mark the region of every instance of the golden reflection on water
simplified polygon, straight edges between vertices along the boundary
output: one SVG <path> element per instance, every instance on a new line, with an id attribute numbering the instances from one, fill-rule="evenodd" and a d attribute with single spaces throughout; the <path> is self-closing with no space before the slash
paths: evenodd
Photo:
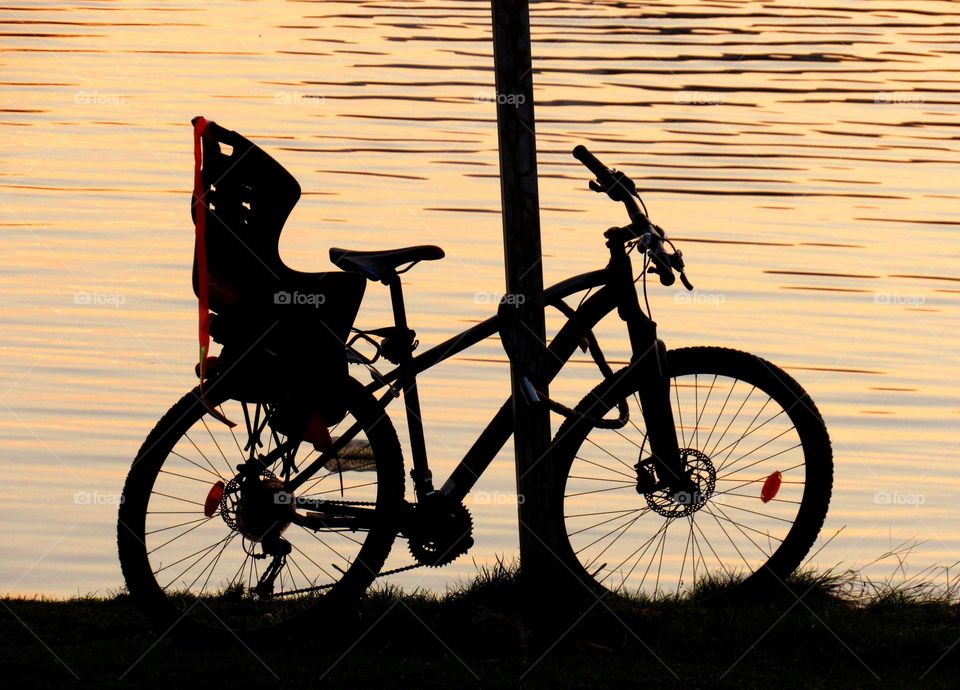
<path id="1" fill-rule="evenodd" d="M 121 584 L 113 545 L 115 501 L 130 461 L 153 422 L 193 381 L 195 306 L 189 283 L 192 231 L 188 215 L 191 157 L 189 118 L 201 113 L 256 140 L 293 172 L 307 192 L 289 222 L 280 249 L 292 267 L 323 270 L 329 245 L 372 248 L 431 242 L 446 248 L 446 260 L 417 267 L 408 280 L 409 311 L 423 344 L 432 344 L 490 313 L 503 281 L 488 7 L 484 2 L 374 3 L 265 3 L 13 5 L 0 11 L 0 224 L 5 250 L 0 282 L 3 489 L 0 582 L 6 592 L 99 592 Z M 846 527 L 814 563 L 860 567 L 906 539 L 926 540 L 909 558 L 917 566 L 956 561 L 958 509 L 957 273 L 957 9 L 952 3 L 932 2 L 852 10 L 829 3 L 571 3 L 536 3 L 534 25 L 545 274 L 548 282 L 603 265 L 602 229 L 621 221 L 619 209 L 585 190 L 586 174 L 568 152 L 581 141 L 640 182 L 653 217 L 679 240 L 698 291 L 691 296 L 654 288 L 650 299 L 668 345 L 720 344 L 756 352 L 791 370 L 818 402 L 835 441 L 836 490 L 824 537 Z M 444 477 L 507 393 L 506 364 L 493 340 L 424 377 L 422 395 L 435 474 Z M 505 452 L 476 489 L 477 563 L 516 551 L 511 454 Z M 597 380 L 591 365 L 573 365 L 553 390 L 573 402 Z M 449 568 L 400 581 L 437 587 L 474 569 L 466 558 Z M 387 314 L 385 294 L 372 286 L 360 322 L 379 326 Z M 615 321 L 601 333 L 612 360 L 628 357 Z"/>

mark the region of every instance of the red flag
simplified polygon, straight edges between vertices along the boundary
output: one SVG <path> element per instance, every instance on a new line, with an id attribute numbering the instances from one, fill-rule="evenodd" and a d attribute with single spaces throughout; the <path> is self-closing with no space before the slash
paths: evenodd
<path id="1" fill-rule="evenodd" d="M 207 127 L 207 121 L 201 116 L 194 121 L 194 179 L 193 202 L 195 225 L 195 252 L 198 273 L 199 321 L 198 329 L 199 345 L 199 373 L 201 390 L 205 376 L 205 365 L 209 350 L 210 337 L 209 330 L 209 305 L 205 231 L 206 204 L 204 183 L 202 177 L 202 145 L 201 140 Z"/>
<path id="2" fill-rule="evenodd" d="M 232 428 L 236 425 L 207 402 L 203 388 L 203 384 L 206 377 L 206 367 L 209 354 L 210 335 L 209 328 L 210 317 L 209 308 L 209 282 L 207 268 L 205 229 L 206 209 L 205 188 L 202 177 L 202 139 L 209 123 L 200 115 L 194 122 L 194 156 L 195 160 L 194 173 L 193 205 L 195 224 L 195 251 L 198 275 L 198 299 L 199 321 L 198 328 L 199 350 L 199 360 L 197 370 L 200 381 L 201 401 L 212 416 Z"/>

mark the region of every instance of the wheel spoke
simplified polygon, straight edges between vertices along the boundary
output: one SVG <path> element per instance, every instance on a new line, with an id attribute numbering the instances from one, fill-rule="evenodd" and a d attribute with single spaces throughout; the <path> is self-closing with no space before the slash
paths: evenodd
<path id="1" fill-rule="evenodd" d="M 219 452 L 228 469 L 228 473 L 232 474 L 233 470 L 229 460 L 226 456 L 219 443 L 207 424 L 206 419 L 202 417 L 200 420 L 211 440 Z"/>
<path id="2" fill-rule="evenodd" d="M 747 402 L 752 396 L 754 391 L 756 390 L 756 386 L 752 386 L 743 400 L 735 413 L 731 416 L 730 420 L 724 430 L 717 439 L 717 441 L 713 449 L 708 452 L 708 456 L 715 457 L 717 454 L 717 449 L 725 437 L 732 425 L 738 418 L 740 414 Z"/>
<path id="3" fill-rule="evenodd" d="M 629 474 L 606 466 L 602 464 L 577 455 L 576 459 L 607 471 L 627 478 L 634 482 L 636 481 L 635 474 Z"/>
<path id="4" fill-rule="evenodd" d="M 176 582 L 180 581 L 183 576 L 201 562 L 220 545 L 221 550 L 229 545 L 236 533 L 231 533 L 230 535 L 204 549 L 202 553 L 176 576 L 169 581 L 166 585 L 161 588 L 165 591 Z M 173 564 L 181 562 L 186 559 L 182 559 Z"/>
<path id="5" fill-rule="evenodd" d="M 706 440 L 703 445 L 704 449 L 708 448 L 711 440 L 716 429 L 717 425 L 722 417 L 727 405 L 738 382 L 735 378 L 729 389 L 719 412 L 713 424 Z M 705 404 L 704 410 L 705 412 L 706 405 Z M 716 375 L 714 380 L 716 382 Z"/>
<path id="6" fill-rule="evenodd" d="M 615 479 L 595 477 L 591 477 L 578 475 L 570 475 L 570 479 L 575 479 L 591 481 L 611 482 L 623 485 L 632 485 L 636 484 L 636 480 L 632 479 L 628 480 Z"/>
<path id="7" fill-rule="evenodd" d="M 646 444 L 647 437 L 648 435 L 646 431 L 640 429 L 633 420 L 633 416 L 632 413 L 629 417 L 629 422 L 634 429 L 643 436 L 640 446 L 641 453 L 642 452 Z M 633 394 L 633 398 L 637 404 L 638 411 L 642 419 L 642 405 L 637 394 Z"/>
<path id="8" fill-rule="evenodd" d="M 768 558 L 769 558 L 771 554 L 758 545 L 747 533 L 743 524 L 733 520 L 728 517 L 720 506 L 714 506 L 720 514 L 724 517 L 746 537 L 756 548 Z M 769 542 L 769 534 L 767 533 L 759 532 L 768 537 Z M 751 531 L 759 531 L 755 529 Z"/>
<path id="9" fill-rule="evenodd" d="M 714 456 L 727 451 L 727 453 L 720 465 L 721 469 L 727 460 L 737 448 L 742 441 L 747 437 L 763 426 L 766 422 L 755 428 L 753 426 L 756 421 L 765 409 L 771 400 L 768 396 L 767 402 L 766 400 L 763 405 L 748 425 L 747 430 L 734 442 L 716 452 Z M 782 410 L 776 414 L 782 414 Z"/>
<path id="10" fill-rule="evenodd" d="M 656 532 L 620 562 L 612 571 L 616 571 L 629 561 L 639 552 L 641 552 L 634 564 L 624 576 L 621 582 L 621 587 L 623 587 L 626 581 L 632 574 L 646 553 L 650 546 L 658 537 L 666 527 L 666 521 Z"/>
<path id="11" fill-rule="evenodd" d="M 640 516 L 637 516 L 625 524 L 614 539 L 603 548 L 587 565 L 588 569 L 594 565 L 609 549 L 612 546 L 621 538 L 632 525 L 636 523 Z M 606 536 L 609 536 L 614 533 L 612 532 Z"/>
<path id="12" fill-rule="evenodd" d="M 153 575 L 155 576 L 161 572 L 182 562 L 204 551 L 207 551 L 223 543 L 223 542 L 233 538 L 237 534 L 234 532 L 231 533 L 219 540 L 190 554 L 182 557 L 177 560 L 162 566 L 152 571 Z"/>
<path id="13" fill-rule="evenodd" d="M 605 539 L 618 532 L 626 529 L 637 521 L 640 516 L 628 517 L 628 518 L 623 525 L 619 525 L 613 529 L 583 547 L 575 553 L 579 553 L 588 549 L 604 539 Z M 606 549 L 603 550 L 592 562 L 604 553 Z"/>
<path id="14" fill-rule="evenodd" d="M 681 592 L 683 573 L 686 565 L 687 555 L 691 544 L 692 530 L 692 525 L 689 531 L 684 548 L 683 557 L 677 583 L 676 596 L 679 597 Z"/>
<path id="15" fill-rule="evenodd" d="M 584 439 L 592 444 L 592 445 L 608 455 L 616 461 L 625 467 L 629 470 L 635 469 L 630 465 L 618 457 L 614 455 L 609 451 L 599 445 L 588 437 L 589 438 Z"/>
<path id="16" fill-rule="evenodd" d="M 335 554 L 341 559 L 349 565 L 351 561 L 340 553 L 337 549 L 333 548 L 322 539 L 314 532 L 305 528 L 302 528 L 304 532 L 310 536 Z"/>
<path id="17" fill-rule="evenodd" d="M 203 509 L 204 505 L 199 502 L 175 496 L 157 491 L 153 491 L 153 495 L 161 496 L 163 497 L 198 506 Z"/>
<path id="18" fill-rule="evenodd" d="M 188 433 L 184 433 L 184 437 L 201 456 L 216 476 L 223 480 L 224 477 L 195 442 L 190 437 Z M 196 465 L 196 463 L 194 463 L 184 456 L 174 452 L 175 455 Z M 228 466 L 228 476 L 232 476 L 232 471 Z"/>
<path id="19" fill-rule="evenodd" d="M 783 453 L 793 450 L 802 446 L 803 445 L 799 442 L 791 447 L 778 452 L 764 458 L 762 458 L 740 468 L 738 471 L 748 469 Z M 725 469 L 729 469 L 738 462 L 762 447 L 761 445 L 732 463 L 722 466 L 718 471 Z M 769 443 L 781 437 L 795 428 L 791 426 L 791 427 L 766 443 Z M 728 472 L 725 476 L 729 476 L 730 472 Z"/>
<path id="20" fill-rule="evenodd" d="M 769 532 L 765 532 L 733 520 L 724 514 L 722 514 L 718 517 L 740 528 L 755 532 L 760 535 L 770 539 L 774 539 L 783 543 L 783 539 L 779 539 L 779 538 L 769 534 Z"/>
<path id="21" fill-rule="evenodd" d="M 563 517 L 568 518 L 572 518 L 601 515 L 617 513 L 619 514 L 623 514 L 628 512 L 632 512 L 637 509 L 624 509 L 622 510 L 596 511 L 588 513 L 572 514 L 568 514 Z"/>
<path id="22" fill-rule="evenodd" d="M 690 517 L 696 529 L 700 534 L 701 538 L 706 542 L 708 547 L 719 565 L 727 577 L 732 579 L 733 575 L 727 568 L 723 561 L 717 553 L 709 539 L 697 523 L 693 516 Z"/>
<path id="23" fill-rule="evenodd" d="M 614 517 L 601 521 L 568 534 L 571 537 L 588 530 L 594 529 L 600 526 L 608 523 L 623 516 L 619 515 Z M 637 508 L 628 512 L 633 513 L 639 511 L 644 511 L 649 510 L 646 508 Z"/>
<path id="24" fill-rule="evenodd" d="M 746 494 L 734 493 L 731 491 L 726 491 L 724 492 L 719 492 L 715 495 L 735 496 L 750 499 L 757 499 L 757 496 L 751 496 Z M 797 505 L 801 505 L 801 501 L 782 499 L 774 497 L 774 498 L 769 499 L 769 502 L 778 503 L 787 503 Z"/>
<path id="25" fill-rule="evenodd" d="M 302 555 L 312 564 L 327 577 L 335 581 L 337 578 L 333 576 L 322 566 L 318 563 L 306 553 L 294 544 L 292 544 L 293 550 Z M 320 576 L 316 576 L 310 586 L 314 586 L 316 581 Z"/>
<path id="26" fill-rule="evenodd" d="M 666 544 L 667 532 L 672 521 L 668 519 L 665 526 L 660 544 L 660 556 L 658 563 L 656 582 L 654 586 L 654 591 L 659 593 L 659 586 L 662 570 L 663 560 L 666 548 Z"/>
<path id="27" fill-rule="evenodd" d="M 731 503 L 726 506 L 735 509 L 744 512 L 763 517 L 763 518 L 776 520 L 787 524 L 792 525 L 795 520 L 782 518 L 777 516 L 762 513 L 738 506 Z M 720 510 L 719 506 L 717 510 Z"/>
<path id="28" fill-rule="evenodd" d="M 205 522 L 210 519 L 204 516 L 199 518 L 192 520 L 165 527 L 147 531 L 144 532 L 145 536 L 161 532 L 183 526 L 200 522 Z"/>
<path id="29" fill-rule="evenodd" d="M 696 407 L 697 413 L 694 431 L 695 435 L 694 448 L 699 449 L 699 429 L 702 417 L 707 408 L 708 404 L 716 383 L 718 376 L 714 375 L 713 379 L 707 392 L 702 408 Z M 708 438 L 706 443 L 710 443 Z"/>
<path id="30" fill-rule="evenodd" d="M 210 485 L 209 480 L 201 479 L 194 477 L 192 477 L 167 470 L 160 469 L 160 473 L 166 474 L 178 477 L 192 481 L 199 482 L 209 487 Z"/>
<path id="31" fill-rule="evenodd" d="M 765 481 L 767 477 L 759 477 L 751 480 L 731 479 L 729 473 L 728 475 L 718 476 L 716 481 L 736 481 L 744 483 L 732 488 L 735 489 L 751 483 L 761 482 Z M 791 471 L 805 466 L 805 463 L 801 462 L 790 467 L 779 470 L 783 476 Z M 800 442 L 798 444 L 779 453 L 769 456 L 758 462 L 776 457 L 783 453 L 800 447 Z M 805 481 L 781 480 L 781 484 L 793 484 L 804 485 Z M 748 468 L 741 468 L 741 471 Z"/>
<path id="32" fill-rule="evenodd" d="M 173 542 L 178 540 L 197 529 L 207 522 L 205 519 L 204 521 L 197 524 L 174 537 L 160 545 L 149 551 L 146 553 L 149 555 L 170 544 Z"/>
<path id="33" fill-rule="evenodd" d="M 679 397 L 679 388 L 676 379 L 672 379 L 672 386 L 675 394 L 676 408 L 678 419 L 677 427 L 681 437 L 681 447 L 686 447 L 686 442 L 683 422 L 682 409 Z"/>
<path id="34" fill-rule="evenodd" d="M 566 493 L 566 497 L 573 497 L 597 493 L 612 491 L 622 490 L 626 487 L 622 486 L 617 486 L 615 487 L 606 488 L 567 494 Z"/>

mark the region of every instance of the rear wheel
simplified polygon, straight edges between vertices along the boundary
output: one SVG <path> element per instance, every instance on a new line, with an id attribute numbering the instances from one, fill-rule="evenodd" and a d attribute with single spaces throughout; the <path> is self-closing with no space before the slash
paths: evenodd
<path id="1" fill-rule="evenodd" d="M 378 574 L 395 539 L 404 486 L 401 452 L 394 427 L 374 398 L 356 381 L 350 378 L 343 390 L 348 414 L 331 432 L 334 436 L 357 423 L 361 429 L 349 448 L 362 450 L 357 457 L 330 460 L 296 492 L 296 498 L 316 501 L 313 511 L 295 510 L 289 495 L 280 491 L 285 461 L 280 457 L 252 481 L 241 480 L 237 467 L 254 456 L 265 456 L 282 444 L 291 449 L 291 478 L 319 456 L 310 443 L 292 444 L 274 427 L 274 407 L 217 398 L 215 387 L 208 395 L 208 405 L 239 424 L 232 430 L 214 418 L 194 389 L 172 407 L 147 437 L 129 473 L 119 514 L 118 546 L 121 565 L 130 594 L 161 631 L 173 627 L 183 635 L 216 631 L 255 636 L 257 631 L 287 625 L 315 606 L 340 607 L 352 605 Z M 324 505 L 331 511 L 353 509 L 366 513 L 365 520 L 328 519 Z"/>
<path id="2" fill-rule="evenodd" d="M 598 429 L 583 418 L 570 418 L 558 431 L 555 449 L 561 475 L 559 503 L 563 508 L 562 554 L 580 578 L 609 590 L 656 597 L 685 594 L 706 580 L 741 582 L 744 588 L 787 576 L 802 562 L 818 535 L 828 509 L 832 484 L 832 452 L 825 425 L 814 403 L 795 380 L 774 365 L 758 357 L 730 349 L 701 347 L 668 352 L 671 404 L 685 466 L 697 490 L 692 494 L 648 490 L 651 482 L 637 473 L 649 472 L 649 445 L 639 402 L 637 377 L 622 372 L 602 383 L 579 404 L 576 411 L 595 418 L 609 412 L 625 399 L 630 407 L 630 422 L 621 429 Z"/>

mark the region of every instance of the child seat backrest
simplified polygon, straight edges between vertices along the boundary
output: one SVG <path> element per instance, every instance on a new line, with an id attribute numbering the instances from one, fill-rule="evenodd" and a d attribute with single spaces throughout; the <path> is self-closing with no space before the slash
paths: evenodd
<path id="1" fill-rule="evenodd" d="M 340 386 L 348 371 L 345 344 L 361 303 L 367 279 L 351 272 L 304 273 L 287 268 L 279 256 L 279 240 L 285 222 L 300 197 L 300 185 L 284 167 L 245 137 L 208 121 L 201 137 L 203 206 L 192 205 L 194 215 L 203 207 L 209 310 L 215 314 L 209 326 L 212 338 L 223 345 L 220 370 L 231 370 L 229 386 L 233 398 L 256 400 L 290 398 L 291 390 L 299 386 L 306 395 Z M 199 297 L 200 272 L 196 255 L 193 270 L 193 289 Z"/>
<path id="2" fill-rule="evenodd" d="M 261 302 L 263 289 L 281 281 L 287 269 L 279 257 L 279 238 L 288 216 L 300 198 L 301 189 L 295 178 L 268 154 L 244 137 L 209 121 L 202 137 L 202 174 L 206 205 L 205 227 L 211 310 L 217 312 L 239 302 Z M 195 259 L 193 278 L 195 291 L 198 295 L 198 273 Z"/>

